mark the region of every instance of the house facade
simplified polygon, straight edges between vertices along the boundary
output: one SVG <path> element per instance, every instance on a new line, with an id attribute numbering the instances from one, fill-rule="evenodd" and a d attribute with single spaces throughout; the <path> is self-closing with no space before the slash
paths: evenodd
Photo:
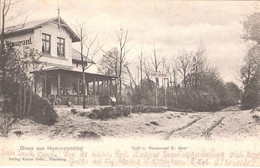
<path id="1" fill-rule="evenodd" d="M 81 53 L 72 47 L 72 43 L 80 42 L 80 38 L 76 34 L 65 22 L 62 18 L 58 17 L 54 18 L 31 22 L 24 24 L 6 28 L 5 32 L 6 32 L 5 36 L 8 41 L 12 42 L 12 45 L 22 50 L 32 48 L 43 54 L 40 60 L 44 65 L 40 71 L 33 72 L 35 77 L 34 92 L 41 96 L 49 98 L 52 97 L 58 97 L 62 100 L 62 104 L 66 104 L 69 100 L 76 104 L 82 104 L 83 96 L 83 89 L 84 89 L 87 97 L 87 101 L 93 101 L 93 98 L 100 105 L 107 104 L 105 99 L 109 96 L 115 96 L 116 92 L 114 85 L 116 77 L 86 71 L 84 75 L 85 75 L 86 88 L 82 88 L 82 78 L 83 76 L 81 68 L 82 63 L 81 58 Z M 92 61 L 86 59 L 83 63 L 93 63 Z"/>

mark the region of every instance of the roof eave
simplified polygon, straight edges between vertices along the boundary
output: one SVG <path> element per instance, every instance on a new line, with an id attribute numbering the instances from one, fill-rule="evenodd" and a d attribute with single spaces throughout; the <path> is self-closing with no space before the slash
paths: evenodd
<path id="1" fill-rule="evenodd" d="M 76 63 L 81 63 L 82 61 L 77 59 L 73 59 L 72 57 L 72 61 Z M 97 64 L 95 62 L 91 61 L 92 62 L 88 61 L 84 61 L 84 63 L 86 63 Z"/>
<path id="2" fill-rule="evenodd" d="M 79 42 L 80 40 L 80 38 L 78 36 L 68 25 L 62 18 L 60 18 L 62 22 L 65 22 L 63 23 L 67 26 L 65 28 L 69 29 L 66 31 L 70 32 L 72 40 L 72 42 Z"/>
<path id="3" fill-rule="evenodd" d="M 73 43 L 76 42 L 77 42 L 81 41 L 79 37 L 77 36 L 72 37 L 74 36 L 71 37 Z"/>
<path id="4" fill-rule="evenodd" d="M 17 31 L 16 31 L 5 33 L 5 37 L 11 37 L 17 35 L 29 33 L 34 31 L 34 28 L 27 28 L 29 29 L 25 29 Z"/>

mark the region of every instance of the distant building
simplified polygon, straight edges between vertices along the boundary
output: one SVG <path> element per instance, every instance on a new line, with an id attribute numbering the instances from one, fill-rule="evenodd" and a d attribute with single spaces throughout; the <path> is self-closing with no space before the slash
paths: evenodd
<path id="1" fill-rule="evenodd" d="M 34 92 L 42 96 L 47 97 L 50 95 L 58 96 L 62 100 L 62 104 L 66 104 L 69 98 L 74 104 L 82 104 L 83 96 L 82 84 L 81 55 L 78 51 L 72 48 L 72 43 L 79 42 L 80 39 L 71 28 L 67 25 L 63 19 L 59 17 L 31 22 L 21 25 L 12 26 L 5 29 L 6 34 L 5 35 L 6 39 L 12 42 L 14 46 L 24 49 L 33 48 L 43 53 L 43 57 L 40 58 L 42 62 L 46 63 L 46 66 L 41 71 L 33 72 L 35 75 L 35 81 Z M 88 98 L 94 98 L 98 100 L 102 97 L 114 96 L 115 92 L 113 85 L 116 77 L 95 73 L 87 72 L 85 73 L 86 81 L 86 88 L 85 88 Z M 90 63 L 90 59 L 86 62 Z"/>

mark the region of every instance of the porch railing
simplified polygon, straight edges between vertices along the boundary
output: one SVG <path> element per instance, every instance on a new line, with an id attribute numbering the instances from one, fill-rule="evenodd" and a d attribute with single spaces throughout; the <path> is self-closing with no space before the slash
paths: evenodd
<path id="1" fill-rule="evenodd" d="M 99 96 L 89 95 L 87 96 L 86 97 L 86 104 L 87 106 L 110 105 L 112 104 L 110 97 L 105 95 Z M 81 95 L 57 95 L 55 96 L 61 100 L 61 105 L 68 105 L 69 100 L 73 105 L 82 105 L 83 103 L 83 96 Z M 50 95 L 49 97 L 54 97 Z"/>

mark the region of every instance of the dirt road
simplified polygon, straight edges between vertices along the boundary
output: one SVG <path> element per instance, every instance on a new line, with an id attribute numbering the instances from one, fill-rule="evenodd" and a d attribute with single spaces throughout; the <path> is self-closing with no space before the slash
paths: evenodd
<path id="1" fill-rule="evenodd" d="M 37 139 L 62 139 L 66 140 L 71 139 L 82 139 L 86 138 L 91 139 L 95 138 L 98 139 L 105 137 L 126 138 L 131 137 L 142 137 L 151 136 L 158 139 L 170 140 L 175 138 L 202 139 L 217 139 L 221 138 L 228 139 L 243 139 L 249 137 L 259 137 L 260 124 L 252 116 L 251 110 L 241 111 L 234 109 L 221 111 L 212 113 L 213 112 L 203 112 L 189 113 L 168 111 L 163 113 L 153 113 L 131 114 L 127 117 L 123 117 L 115 119 L 110 119 L 105 121 L 99 120 L 93 120 L 86 117 L 82 117 L 71 113 L 69 108 L 56 108 L 59 118 L 56 124 L 51 126 L 47 126 L 35 123 L 28 119 L 20 120 L 14 124 L 9 132 L 9 138 L 26 139 L 30 137 L 34 137 Z"/>

